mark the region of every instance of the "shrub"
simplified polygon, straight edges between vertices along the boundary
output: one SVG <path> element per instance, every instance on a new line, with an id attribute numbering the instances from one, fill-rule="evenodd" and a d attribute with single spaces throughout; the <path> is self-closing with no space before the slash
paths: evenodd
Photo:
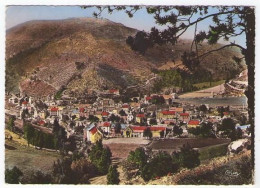
<path id="1" fill-rule="evenodd" d="M 20 178 L 23 174 L 20 170 L 20 169 L 15 166 L 11 169 L 6 169 L 5 172 L 5 182 L 11 184 L 18 184 L 20 182 Z"/>
<path id="2" fill-rule="evenodd" d="M 119 184 L 120 180 L 119 179 L 119 174 L 116 167 L 117 166 L 111 165 L 109 168 L 107 176 L 107 184 Z"/>

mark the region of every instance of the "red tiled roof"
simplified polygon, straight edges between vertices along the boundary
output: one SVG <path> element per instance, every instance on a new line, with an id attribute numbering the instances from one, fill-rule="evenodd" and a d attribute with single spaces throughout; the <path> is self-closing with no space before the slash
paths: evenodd
<path id="1" fill-rule="evenodd" d="M 162 114 L 165 115 L 175 115 L 175 111 L 162 111 Z"/>
<path id="2" fill-rule="evenodd" d="M 122 104 L 122 108 L 129 108 L 129 105 L 128 104 L 124 104 L 123 106 Z"/>
<path id="3" fill-rule="evenodd" d="M 151 97 L 146 97 L 146 100 L 151 100 L 153 98 Z"/>
<path id="4" fill-rule="evenodd" d="M 188 123 L 188 125 L 199 125 L 200 122 L 197 120 L 190 120 Z"/>
<path id="5" fill-rule="evenodd" d="M 102 114 L 100 115 L 104 116 L 108 116 L 110 114 L 107 112 L 102 112 Z"/>
<path id="6" fill-rule="evenodd" d="M 131 126 L 132 130 L 135 131 L 142 132 L 148 128 L 152 131 L 163 131 L 167 128 L 165 127 L 153 127 L 139 126 Z"/>
<path id="7" fill-rule="evenodd" d="M 105 122 L 104 121 L 103 126 L 108 127 L 110 127 L 111 124 L 109 122 Z"/>
<path id="8" fill-rule="evenodd" d="M 136 117 L 141 117 L 141 118 L 145 117 L 145 114 L 137 114 Z"/>
<path id="9" fill-rule="evenodd" d="M 22 104 L 26 104 L 25 105 L 29 103 L 27 101 L 23 101 Z"/>
<path id="10" fill-rule="evenodd" d="M 223 112 L 224 115 L 229 115 L 229 112 Z"/>
<path id="11" fill-rule="evenodd" d="M 189 113 L 180 113 L 180 116 L 189 116 Z"/>
<path id="12" fill-rule="evenodd" d="M 52 112 L 57 112 L 58 110 L 58 108 L 56 107 L 54 107 L 52 108 L 51 109 Z"/>
<path id="13" fill-rule="evenodd" d="M 40 125 L 44 125 L 46 123 L 42 120 L 37 123 Z"/>
<path id="14" fill-rule="evenodd" d="M 97 132 L 97 128 L 95 127 L 94 127 L 90 130 L 91 134 L 95 134 Z"/>
<path id="15" fill-rule="evenodd" d="M 85 111 L 85 108 L 80 108 L 79 110 L 81 113 Z"/>
<path id="16" fill-rule="evenodd" d="M 116 89 L 111 89 L 110 88 L 109 93 L 115 93 L 119 91 Z"/>

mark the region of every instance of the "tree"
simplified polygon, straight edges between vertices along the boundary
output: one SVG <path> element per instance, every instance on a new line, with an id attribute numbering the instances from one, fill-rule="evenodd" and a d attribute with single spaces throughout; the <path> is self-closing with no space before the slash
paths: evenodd
<path id="1" fill-rule="evenodd" d="M 255 81 L 255 24 L 255 11 L 254 7 L 244 6 L 218 6 L 214 7 L 202 6 L 147 6 L 146 9 L 147 13 L 153 15 L 156 23 L 160 25 L 167 25 L 167 28 L 161 31 L 156 28 L 152 28 L 148 36 L 149 39 L 152 44 L 159 44 L 159 45 L 167 43 L 176 44 L 181 36 L 190 28 L 194 28 L 194 39 L 191 45 L 191 50 L 192 52 L 195 45 L 196 60 L 200 61 L 208 55 L 217 51 L 232 47 L 237 47 L 244 57 L 236 58 L 237 63 L 238 62 L 245 59 L 248 71 L 248 86 L 245 93 L 248 99 L 249 122 L 252 127 L 252 142 L 254 145 L 254 119 L 255 113 L 254 109 L 255 103 L 255 93 L 254 89 Z M 230 42 L 218 48 L 201 53 L 199 52 L 198 45 L 206 40 L 210 44 L 216 44 L 221 39 L 228 41 L 232 40 L 235 37 L 243 35 L 244 33 L 246 37 L 246 48 L 234 42 Z M 138 11 L 144 7 L 138 6 L 97 6 L 98 11 L 93 14 L 96 17 L 100 16 L 103 11 L 107 9 L 110 14 L 114 11 L 125 11 L 128 16 L 131 17 Z M 212 24 L 209 25 L 209 31 L 198 31 L 198 24 L 199 24 L 210 19 L 212 20 Z M 254 147 L 252 147 L 252 160 L 254 163 Z"/>
<path id="2" fill-rule="evenodd" d="M 109 148 L 107 147 L 103 147 L 102 141 L 98 141 L 95 145 L 93 145 L 89 154 L 90 159 L 93 164 L 97 167 L 99 173 L 103 175 L 104 174 L 106 174 L 111 163 L 111 158 L 112 154 Z"/>
<path id="3" fill-rule="evenodd" d="M 119 111 L 120 116 L 127 116 L 127 115 L 123 109 Z"/>
<path id="4" fill-rule="evenodd" d="M 14 125 L 15 117 L 16 116 L 10 116 L 7 124 L 7 128 L 11 131 L 14 131 L 15 123 Z"/>
<path id="5" fill-rule="evenodd" d="M 138 149 L 137 147 L 135 151 L 130 151 L 129 155 L 128 156 L 127 161 L 132 163 L 133 165 L 134 166 L 139 169 L 143 168 L 145 164 L 146 164 L 148 159 L 148 155 L 145 152 L 143 148 L 139 147 Z"/>
<path id="6" fill-rule="evenodd" d="M 166 152 L 159 151 L 159 153 L 158 153 L 154 156 L 152 158 L 144 167 L 141 171 L 141 177 L 146 181 L 159 176 L 160 177 L 167 175 L 169 173 L 173 173 L 177 171 L 175 170 L 177 169 L 173 168 L 171 155 L 170 155 Z"/>
<path id="7" fill-rule="evenodd" d="M 31 124 L 27 123 L 25 123 L 24 128 L 24 134 L 26 141 L 27 139 L 28 147 L 29 145 L 30 144 L 34 144 L 34 136 L 35 130 Z"/>
<path id="8" fill-rule="evenodd" d="M 89 116 L 88 120 L 92 122 L 98 122 L 99 120 L 99 118 L 93 115 L 89 115 Z"/>
<path id="9" fill-rule="evenodd" d="M 149 127 L 148 127 L 144 130 L 143 135 L 145 137 L 152 138 L 152 133 Z"/>
<path id="10" fill-rule="evenodd" d="M 23 174 L 20 169 L 15 166 L 11 169 L 6 169 L 5 172 L 5 182 L 11 184 L 18 184 L 20 182 L 20 178 Z"/>
<path id="11" fill-rule="evenodd" d="M 199 111 L 201 111 L 205 113 L 207 112 L 207 108 L 206 105 L 200 105 L 199 107 Z"/>
<path id="12" fill-rule="evenodd" d="M 30 174 L 28 178 L 23 178 L 22 180 L 22 184 L 50 184 L 52 180 L 51 175 L 49 174 L 45 174 L 40 171 L 35 171 L 37 172 L 32 172 L 34 173 Z"/>
<path id="13" fill-rule="evenodd" d="M 157 125 L 157 122 L 155 118 L 151 118 L 149 122 L 150 125 Z"/>
<path id="14" fill-rule="evenodd" d="M 115 126 L 115 133 L 121 133 L 121 124 L 120 123 L 116 123 Z"/>
<path id="15" fill-rule="evenodd" d="M 173 127 L 173 130 L 174 134 L 178 135 L 179 136 L 183 133 L 183 129 L 180 127 L 176 125 Z"/>
<path id="16" fill-rule="evenodd" d="M 185 168 L 189 168 L 190 169 L 200 165 L 199 152 L 191 148 L 192 147 L 188 144 L 184 144 L 180 152 L 176 153 L 175 151 L 174 155 L 176 160 L 181 166 Z"/>
<path id="17" fill-rule="evenodd" d="M 119 172 L 117 171 L 117 167 L 114 165 L 110 165 L 107 176 L 107 184 L 114 184 L 118 185 L 120 181 L 119 176 Z"/>
<path id="18" fill-rule="evenodd" d="M 73 173 L 77 179 L 77 183 L 84 184 L 89 184 L 89 179 L 93 177 L 97 174 L 97 170 L 93 163 L 88 159 L 81 158 L 72 162 L 71 167 Z"/>

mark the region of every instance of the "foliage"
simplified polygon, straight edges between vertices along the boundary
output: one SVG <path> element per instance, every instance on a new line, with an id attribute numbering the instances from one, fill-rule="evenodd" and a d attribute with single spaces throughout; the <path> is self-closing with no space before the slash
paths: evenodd
<path id="1" fill-rule="evenodd" d="M 230 160 L 229 159 L 227 163 L 222 164 L 218 166 L 212 165 L 212 164 L 205 168 L 206 167 L 204 167 L 200 169 L 193 170 L 188 173 L 177 180 L 179 181 L 175 182 L 179 185 L 234 185 L 239 185 L 252 184 L 253 182 L 253 170 L 254 168 L 251 161 L 251 156 L 249 155 L 247 156 L 240 156 L 237 158 Z"/>
<path id="2" fill-rule="evenodd" d="M 97 143 L 93 145 L 89 154 L 89 157 L 91 161 L 96 167 L 97 168 L 99 173 L 103 175 L 107 173 L 108 171 L 109 166 L 111 163 L 111 157 L 112 155 L 110 149 L 107 147 L 103 147 L 102 142 L 102 141 L 98 141 Z"/>
<path id="3" fill-rule="evenodd" d="M 148 155 L 145 152 L 143 148 L 139 147 L 140 148 L 136 148 L 135 151 L 130 151 L 129 155 L 128 156 L 127 161 L 132 163 L 136 168 L 142 169 L 146 164 L 148 159 Z"/>
<path id="4" fill-rule="evenodd" d="M 44 174 L 44 173 L 40 171 L 35 171 L 37 172 L 34 172 L 31 174 L 30 175 L 28 178 L 23 178 L 22 180 L 22 184 L 50 184 L 52 180 L 52 178 L 50 174 Z"/>
<path id="5" fill-rule="evenodd" d="M 120 123 L 116 123 L 115 126 L 115 133 L 121 133 L 121 124 Z"/>
<path id="6" fill-rule="evenodd" d="M 53 167 L 52 173 L 53 183 L 58 184 L 76 184 L 77 182 L 77 178 L 74 173 L 73 173 L 71 168 L 72 160 L 70 157 L 64 157 L 60 160 L 59 158 L 57 161 L 58 162 L 54 162 Z"/>
<path id="7" fill-rule="evenodd" d="M 11 131 L 15 130 L 14 129 L 15 123 L 14 125 L 15 117 L 16 116 L 10 116 L 8 121 L 7 124 L 7 128 Z"/>
<path id="8" fill-rule="evenodd" d="M 156 118 L 151 118 L 149 122 L 150 125 L 157 125 L 157 121 Z"/>
<path id="9" fill-rule="evenodd" d="M 88 120 L 92 122 L 98 122 L 99 120 L 99 118 L 93 115 L 89 115 L 89 116 Z"/>
<path id="10" fill-rule="evenodd" d="M 193 168 L 200 165 L 199 152 L 191 148 L 191 147 L 188 143 L 187 145 L 183 145 L 180 152 L 176 153 L 175 151 L 174 155 L 175 161 L 178 161 L 180 165 L 181 166 L 185 168 Z"/>
<path id="11" fill-rule="evenodd" d="M 154 156 L 153 156 L 151 160 L 142 168 L 141 173 L 141 177 L 146 181 L 147 181 L 153 178 L 158 177 L 164 176 L 168 174 L 169 173 L 173 173 L 177 172 L 179 166 L 174 164 L 176 163 L 172 163 L 172 156 L 165 152 L 160 151 Z"/>
<path id="12" fill-rule="evenodd" d="M 126 112 L 122 109 L 119 111 L 120 116 L 127 116 Z"/>
<path id="13" fill-rule="evenodd" d="M 163 96 L 153 95 L 155 96 L 152 96 L 151 102 L 153 103 L 151 104 L 162 105 L 160 104 L 165 104 L 165 98 L 164 100 Z"/>
<path id="14" fill-rule="evenodd" d="M 179 136 L 182 135 L 183 131 L 184 130 L 180 127 L 176 125 L 173 127 L 173 130 L 174 134 Z"/>
<path id="15" fill-rule="evenodd" d="M 199 157 L 200 161 L 207 160 L 209 160 L 215 157 L 224 156 L 227 154 L 227 149 L 228 143 L 224 143 L 226 144 L 222 144 L 210 146 L 202 148 L 199 149 L 199 153 L 200 155 Z"/>
<path id="16" fill-rule="evenodd" d="M 20 169 L 15 166 L 11 169 L 6 169 L 5 172 L 5 182 L 11 184 L 18 184 L 20 182 L 20 178 L 23 174 Z"/>
<path id="17" fill-rule="evenodd" d="M 88 159 L 81 158 L 77 160 L 72 162 L 71 167 L 72 172 L 77 178 L 77 183 L 82 184 L 89 184 L 89 179 L 97 175 L 97 170 L 94 164 Z"/>
<path id="18" fill-rule="evenodd" d="M 113 114 L 112 113 L 108 119 L 110 121 L 115 122 L 119 122 L 120 121 L 120 117 Z"/>
<path id="19" fill-rule="evenodd" d="M 110 165 L 109 170 L 108 168 L 107 180 L 107 184 L 114 184 L 118 185 L 120 181 L 119 176 L 119 172 L 117 171 L 117 167 L 114 165 Z"/>
<path id="20" fill-rule="evenodd" d="M 149 127 L 148 127 L 144 130 L 143 135 L 145 137 L 152 138 L 152 133 Z"/>
<path id="21" fill-rule="evenodd" d="M 58 149 L 58 144 L 57 146 L 58 141 L 56 137 L 55 136 L 51 134 L 45 133 L 34 128 L 31 124 L 27 123 L 25 123 L 24 128 L 24 134 L 26 141 L 27 139 L 28 145 L 31 144 L 37 146 L 41 148 Z"/>
<path id="22" fill-rule="evenodd" d="M 199 107 L 199 111 L 201 111 L 205 113 L 206 113 L 208 109 L 207 109 L 206 105 L 202 104 L 204 105 L 200 105 Z"/>
<path id="23" fill-rule="evenodd" d="M 233 141 L 238 139 L 241 138 L 242 138 L 242 133 L 241 129 L 236 129 L 235 127 L 235 123 L 233 119 L 229 118 L 225 118 L 224 120 L 223 118 L 222 124 L 219 125 L 218 130 L 219 131 L 221 131 L 223 136 L 225 136 L 229 138 Z"/>
<path id="24" fill-rule="evenodd" d="M 199 136 L 205 138 L 212 137 L 214 138 L 215 136 L 213 128 L 213 124 L 210 122 L 206 122 L 208 123 L 203 122 L 203 123 L 200 124 L 202 125 L 195 127 L 197 128 L 189 128 L 188 131 L 190 134 L 196 135 L 194 136 Z"/>
<path id="25" fill-rule="evenodd" d="M 135 37 L 130 36 L 126 39 L 126 43 L 130 46 L 132 50 L 139 52 L 144 55 L 146 51 L 151 45 L 151 43 L 149 39 L 148 38 L 147 34 L 143 31 L 140 31 L 136 33 Z"/>

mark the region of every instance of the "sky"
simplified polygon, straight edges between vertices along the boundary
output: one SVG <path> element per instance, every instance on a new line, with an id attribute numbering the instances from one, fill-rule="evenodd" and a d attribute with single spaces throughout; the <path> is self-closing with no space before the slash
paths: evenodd
<path id="1" fill-rule="evenodd" d="M 93 17 L 93 12 L 97 9 L 93 8 L 83 9 L 78 6 L 8 6 L 6 10 L 6 30 L 21 23 L 32 20 L 57 20 L 70 18 L 81 17 Z M 102 12 L 102 17 L 111 20 L 111 21 L 124 24 L 126 26 L 134 28 L 141 30 L 148 31 L 154 26 L 160 29 L 166 28 L 166 26 L 160 26 L 156 24 L 154 20 L 152 15 L 147 14 L 146 10 L 143 9 L 136 12 L 133 18 L 129 18 L 123 11 L 117 12 L 113 12 L 113 14 L 109 14 L 106 12 Z M 208 26 L 212 23 L 211 19 L 208 19 L 198 25 L 198 30 L 208 30 Z M 245 35 L 241 35 L 241 36 L 231 39 L 232 43 L 234 41 L 242 46 L 245 46 Z M 191 27 L 181 38 L 192 39 L 194 34 L 194 27 Z M 214 9 L 209 9 L 209 12 L 214 12 Z M 222 40 L 219 40 L 220 43 L 226 43 Z M 194 18 L 198 18 L 197 14 Z"/>

